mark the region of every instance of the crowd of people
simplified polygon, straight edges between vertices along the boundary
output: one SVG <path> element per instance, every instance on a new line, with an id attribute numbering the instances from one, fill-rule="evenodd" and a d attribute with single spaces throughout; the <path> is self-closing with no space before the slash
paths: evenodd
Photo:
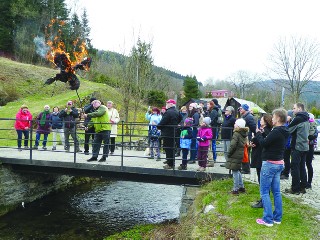
<path id="1" fill-rule="evenodd" d="M 107 101 L 107 106 L 103 105 L 100 101 L 95 98 L 91 98 L 89 104 L 84 107 L 84 112 L 82 115 L 84 119 L 85 138 L 84 143 L 84 154 L 89 156 L 89 142 L 92 137 L 92 157 L 86 161 L 90 162 L 93 161 L 105 162 L 109 154 L 114 154 L 115 148 L 115 139 L 117 135 L 117 124 L 120 120 L 119 113 L 113 106 L 113 101 Z M 76 131 L 77 120 L 80 116 L 79 110 L 75 108 L 72 101 L 68 101 L 65 108 L 61 110 L 56 105 L 50 113 L 50 105 L 45 105 L 43 111 L 39 113 L 35 120 L 37 125 L 36 130 L 36 137 L 34 146 L 32 148 L 37 150 L 39 147 L 41 135 L 43 135 L 42 146 L 42 150 L 47 150 L 48 135 L 52 132 L 52 151 L 57 151 L 57 136 L 59 132 L 61 142 L 65 151 L 70 151 L 70 143 L 69 139 L 71 134 L 74 143 L 76 152 L 81 152 L 79 140 Z M 23 104 L 16 115 L 15 127 L 18 137 L 18 150 L 22 152 L 22 140 L 24 140 L 24 149 L 28 149 L 29 133 L 32 126 L 32 115 L 28 109 L 28 105 Z M 103 142 L 103 152 L 102 157 L 98 160 L 99 153 L 102 142 Z"/>
<path id="2" fill-rule="evenodd" d="M 233 187 L 230 193 L 236 195 L 247 192 L 241 175 L 250 173 L 250 168 L 255 168 L 260 186 L 260 199 L 251 207 L 264 209 L 263 217 L 256 220 L 257 223 L 269 227 L 282 222 L 282 200 L 280 190 L 280 180 L 289 178 L 290 172 L 292 178 L 291 187 L 284 191 L 289 194 L 305 194 L 307 189 L 312 187 L 313 170 L 312 165 L 314 150 L 318 133 L 313 114 L 306 112 L 303 103 L 295 103 L 292 110 L 276 109 L 270 114 L 254 114 L 247 104 L 242 104 L 236 111 L 231 105 L 222 110 L 217 99 L 212 99 L 207 105 L 194 103 L 184 106 L 178 112 L 175 99 L 168 99 L 164 108 L 150 107 L 144 116 L 149 123 L 148 134 L 148 143 L 150 147 L 150 159 L 161 160 L 161 147 L 165 152 L 164 169 L 169 170 L 175 168 L 175 158 L 182 154 L 182 162 L 177 170 L 186 171 L 189 165 L 198 162 L 198 171 L 205 171 L 210 165 L 208 154 L 211 148 L 214 163 L 217 158 L 216 144 L 219 136 L 219 141 L 223 142 L 225 163 L 220 165 L 232 171 L 233 181 Z M 104 162 L 115 149 L 115 139 L 117 135 L 117 124 L 120 119 L 118 111 L 113 107 L 113 101 L 108 101 L 106 106 L 96 99 L 91 97 L 89 104 L 84 109 L 85 144 L 84 142 L 85 155 L 89 155 L 89 139 L 93 138 L 92 151 L 92 157 L 86 161 L 98 161 L 100 148 L 103 141 L 103 153 L 98 162 Z M 69 136 L 73 138 L 76 152 L 81 152 L 75 129 L 76 120 L 79 116 L 79 112 L 73 105 L 73 101 L 68 101 L 65 108 L 61 110 L 56 106 L 51 113 L 49 105 L 45 105 L 43 110 L 36 118 L 37 128 L 34 149 L 38 149 L 41 136 L 43 134 L 42 149 L 46 151 L 48 134 L 53 133 L 53 141 L 52 150 L 56 151 L 56 136 L 59 134 L 65 150 L 70 151 Z M 24 135 L 24 148 L 28 148 L 29 131 L 32 117 L 26 105 L 22 105 L 16 116 L 15 128 L 18 136 L 18 150 L 22 151 L 22 140 Z M 272 204 L 270 198 L 270 190 L 274 199 L 274 211 L 272 211 Z"/>

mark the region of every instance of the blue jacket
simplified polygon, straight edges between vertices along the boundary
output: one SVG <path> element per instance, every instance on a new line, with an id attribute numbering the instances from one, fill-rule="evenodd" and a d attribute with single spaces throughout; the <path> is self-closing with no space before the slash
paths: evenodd
<path id="1" fill-rule="evenodd" d="M 184 127 L 181 129 L 180 140 L 180 148 L 190 149 L 192 136 L 192 128 L 190 127 Z M 181 137 L 183 136 L 184 138 Z"/>
<path id="2" fill-rule="evenodd" d="M 61 118 L 59 116 L 59 112 L 52 112 L 51 115 L 50 120 L 52 128 L 53 129 L 62 129 L 63 127 L 63 122 Z"/>

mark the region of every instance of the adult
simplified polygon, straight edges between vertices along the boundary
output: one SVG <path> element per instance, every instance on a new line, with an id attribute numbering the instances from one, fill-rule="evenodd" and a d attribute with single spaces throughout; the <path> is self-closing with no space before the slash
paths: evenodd
<path id="1" fill-rule="evenodd" d="M 310 127 L 309 120 L 309 116 L 304 107 L 303 103 L 296 103 L 293 107 L 293 112 L 295 116 L 292 120 L 288 127 L 290 133 L 292 137 L 291 142 L 291 168 L 292 184 L 290 189 L 285 190 L 286 193 L 295 194 L 305 193 L 306 191 L 305 189 L 307 185 L 306 164 L 306 156 L 309 149 L 308 139 Z"/>
<path id="2" fill-rule="evenodd" d="M 260 184 L 260 175 L 262 164 L 262 147 L 259 143 L 258 139 L 255 137 L 253 137 L 250 143 L 251 147 L 252 147 L 251 158 L 251 162 L 250 167 L 252 168 L 256 168 L 256 171 L 258 179 L 258 183 Z M 268 114 L 265 114 L 261 117 L 260 122 L 260 128 L 257 130 L 261 131 L 262 135 L 264 138 L 269 134 L 272 129 L 273 124 L 272 121 L 272 115 Z M 251 205 L 251 207 L 256 208 L 263 208 L 262 199 L 259 199 L 255 204 Z"/>
<path id="3" fill-rule="evenodd" d="M 75 151 L 77 152 L 81 152 L 79 145 L 79 141 L 77 136 L 76 133 L 76 120 L 79 116 L 78 109 L 73 106 L 73 102 L 71 100 L 67 102 L 66 108 L 60 111 L 59 116 L 63 121 L 64 125 L 65 145 L 65 149 L 66 151 L 70 151 L 70 145 L 69 138 L 71 134 L 71 136 L 74 142 L 75 146 Z"/>
<path id="4" fill-rule="evenodd" d="M 306 189 L 308 189 L 312 188 L 313 170 L 312 161 L 314 157 L 314 146 L 316 142 L 317 136 L 318 136 L 317 125 L 315 121 L 314 116 L 312 113 L 309 113 L 309 115 L 310 129 L 308 138 L 309 142 L 309 150 L 306 157 L 307 176 L 307 182 Z"/>
<path id="5" fill-rule="evenodd" d="M 102 103 L 98 100 L 94 100 L 92 104 L 95 110 L 94 112 L 86 114 L 84 114 L 84 117 L 90 117 L 93 125 L 95 129 L 95 135 L 93 143 L 92 153 L 92 157 L 86 161 L 90 162 L 93 161 L 97 161 L 97 160 L 102 142 L 102 140 L 104 145 L 103 148 L 103 154 L 101 158 L 100 157 L 99 162 L 105 162 L 108 156 L 109 150 L 109 143 L 111 130 L 110 117 L 108 113 L 107 107 L 101 104 Z"/>
<path id="6" fill-rule="evenodd" d="M 229 150 L 233 132 L 234 128 L 234 125 L 236 121 L 235 117 L 233 116 L 234 112 L 234 108 L 231 106 L 229 106 L 225 108 L 224 120 L 221 127 L 221 138 L 224 144 L 224 155 L 225 161 L 227 161 L 227 157 Z M 220 166 L 225 168 L 225 164 L 221 164 Z"/>
<path id="7" fill-rule="evenodd" d="M 89 123 L 91 119 L 92 118 L 88 117 L 84 119 L 85 132 L 84 149 L 84 153 L 85 155 L 89 155 L 89 143 L 91 137 L 92 141 L 94 139 L 94 135 L 95 133 L 93 125 L 90 125 Z M 84 108 L 84 113 L 86 114 L 94 112 L 94 109 L 92 104 L 95 99 L 96 101 L 96 98 L 95 97 L 91 97 L 90 100 L 90 104 L 86 105 Z"/>
<path id="8" fill-rule="evenodd" d="M 188 116 L 188 114 L 186 106 L 182 106 L 179 112 L 180 116 L 181 116 L 181 120 L 179 124 L 178 125 L 179 127 L 177 128 L 176 135 L 176 140 L 175 138 L 176 144 L 176 152 L 175 157 L 179 157 L 181 153 L 180 143 L 180 139 L 181 131 L 184 126 L 184 122 L 185 120 Z"/>
<path id="9" fill-rule="evenodd" d="M 117 136 L 117 133 L 118 129 L 117 124 L 119 123 L 120 119 L 119 113 L 118 113 L 117 109 L 114 108 L 114 104 L 112 101 L 108 101 L 107 104 L 108 114 L 110 118 L 111 127 L 110 142 L 110 155 L 113 155 L 115 150 L 115 140 Z"/>
<path id="10" fill-rule="evenodd" d="M 176 109 L 176 102 L 174 99 L 170 99 L 166 101 L 166 109 L 167 109 L 157 127 L 161 130 L 161 135 L 163 139 L 163 146 L 165 150 L 166 154 L 166 163 L 167 163 L 164 167 L 164 169 L 173 169 L 174 163 L 174 157 L 175 135 L 175 129 L 177 126 L 181 121 L 181 117 Z"/>
<path id="11" fill-rule="evenodd" d="M 287 118 L 287 112 L 283 109 L 277 109 L 272 112 L 272 118 L 273 128 L 271 132 L 264 138 L 262 131 L 259 129 L 257 129 L 256 137 L 259 143 L 262 147 L 262 165 L 260 179 L 260 194 L 262 199 L 263 207 L 263 217 L 256 220 L 257 223 L 263 225 L 270 227 L 274 224 L 280 224 L 282 220 L 282 199 L 280 189 L 280 175 L 283 168 L 284 161 L 283 160 L 283 156 L 286 142 L 289 135 L 288 129 L 285 125 Z M 269 192 L 271 188 L 274 200 L 274 211 L 272 211 L 272 205 Z"/>
<path id="12" fill-rule="evenodd" d="M 217 140 L 219 136 L 219 132 L 221 124 L 218 119 L 221 117 L 222 117 L 222 111 L 217 99 L 212 99 L 212 101 L 210 103 L 210 113 L 212 132 L 213 133 L 212 146 L 213 160 L 215 163 L 217 158 L 216 145 L 216 140 Z M 213 102 L 213 106 L 212 104 Z"/>
<path id="13" fill-rule="evenodd" d="M 18 137 L 17 141 L 18 149 L 20 152 L 22 149 L 22 134 L 24 137 L 24 148 L 27 149 L 28 149 L 29 132 L 29 130 L 32 124 L 32 115 L 28 109 L 28 106 L 24 104 L 20 107 L 20 108 L 16 115 L 16 120 L 14 126 L 16 130 Z"/>
<path id="14" fill-rule="evenodd" d="M 189 162 L 191 163 L 195 163 L 195 161 L 197 154 L 197 139 L 196 141 L 198 131 L 200 116 L 200 115 L 197 109 L 197 103 L 190 103 L 189 106 L 189 110 L 188 117 L 193 119 L 192 130 L 192 137 L 190 149 L 190 157 Z"/>
<path id="15" fill-rule="evenodd" d="M 281 174 L 280 179 L 284 179 L 287 180 L 289 179 L 290 167 L 291 149 L 291 135 L 289 135 L 285 148 L 284 155 L 284 169 Z M 286 126 L 289 126 L 290 123 L 293 118 L 293 112 L 292 110 L 288 110 L 287 113 L 288 114 L 287 119 Z"/>
<path id="16" fill-rule="evenodd" d="M 46 143 L 47 145 L 47 139 L 50 132 L 51 125 L 50 118 L 51 118 L 50 109 L 49 105 L 45 105 L 44 108 L 44 110 L 38 115 L 37 120 L 37 124 L 38 126 L 36 131 L 36 135 L 35 144 L 33 148 L 34 149 L 38 149 L 41 134 L 43 134 L 43 138 L 42 147 L 43 150 L 47 150 Z"/>
<path id="17" fill-rule="evenodd" d="M 249 129 L 248 138 L 250 142 L 253 134 L 255 134 L 256 128 L 256 122 L 253 116 L 250 112 L 249 110 L 249 106 L 246 104 L 241 104 L 240 108 L 239 106 L 239 111 L 242 119 L 243 118 L 246 122 L 246 127 L 250 128 Z M 248 153 L 249 159 L 248 163 L 243 163 L 242 166 L 242 171 L 240 171 L 244 174 L 249 174 L 250 172 L 250 148 L 248 148 Z"/>
<path id="18" fill-rule="evenodd" d="M 57 137 L 58 133 L 60 135 L 60 139 L 64 147 L 65 143 L 65 141 L 63 129 L 63 124 L 62 120 L 59 116 L 59 106 L 58 108 L 57 106 L 53 108 L 53 112 L 51 113 L 50 120 L 53 136 L 52 151 L 55 151 L 56 149 L 57 141 Z"/>

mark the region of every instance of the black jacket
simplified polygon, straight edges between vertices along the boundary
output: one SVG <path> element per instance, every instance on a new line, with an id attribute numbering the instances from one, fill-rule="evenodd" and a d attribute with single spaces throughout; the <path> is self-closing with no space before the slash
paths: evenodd
<path id="1" fill-rule="evenodd" d="M 95 110 L 92 104 L 89 104 L 85 106 L 84 109 L 84 113 L 86 114 L 94 112 Z M 86 127 L 88 126 L 90 121 L 91 121 L 91 117 L 86 117 L 88 118 L 85 118 L 84 122 L 84 126 Z M 92 124 L 91 128 L 94 128 Z"/>
<path id="2" fill-rule="evenodd" d="M 256 137 L 260 145 L 263 147 L 262 152 L 262 161 L 271 160 L 275 161 L 284 159 L 284 152 L 286 143 L 289 136 L 289 132 L 287 127 L 285 126 L 281 126 L 277 127 L 274 127 L 268 135 L 264 138 L 261 132 L 256 133 Z"/>
<path id="3" fill-rule="evenodd" d="M 60 114 L 59 112 L 59 116 L 64 122 L 64 127 L 67 128 L 74 128 L 75 126 L 75 119 L 79 117 L 79 115 L 78 110 L 74 107 L 71 108 L 72 111 L 68 114 L 65 110 L 61 110 Z"/>
<path id="4" fill-rule="evenodd" d="M 250 167 L 253 168 L 261 168 L 262 166 L 262 149 L 263 149 L 258 140 L 255 136 L 254 138 L 251 139 L 251 142 L 256 145 L 252 148 L 251 155 L 251 160 Z M 266 127 L 265 126 L 264 131 L 262 134 L 263 138 L 264 138 L 270 133 L 271 129 Z"/>
<path id="5" fill-rule="evenodd" d="M 249 141 L 251 141 L 252 135 L 253 132 L 255 135 L 256 129 L 256 124 L 255 120 L 253 116 L 250 112 L 246 112 L 245 114 L 241 116 L 246 122 L 246 127 L 250 128 L 249 129 L 248 137 Z"/>
<path id="6" fill-rule="evenodd" d="M 172 107 L 168 109 L 167 110 L 164 114 L 160 122 L 157 126 L 157 128 L 161 130 L 161 136 L 166 137 L 174 137 L 175 132 L 174 130 L 181 121 L 182 118 L 178 111 L 177 111 L 175 107 Z M 175 136 L 175 137 L 179 137 L 180 136 Z"/>
<path id="7" fill-rule="evenodd" d="M 233 132 L 234 126 L 236 120 L 234 116 L 232 115 L 225 115 L 225 118 L 223 122 L 221 128 L 222 126 L 221 133 L 221 139 L 224 140 L 231 140 Z"/>

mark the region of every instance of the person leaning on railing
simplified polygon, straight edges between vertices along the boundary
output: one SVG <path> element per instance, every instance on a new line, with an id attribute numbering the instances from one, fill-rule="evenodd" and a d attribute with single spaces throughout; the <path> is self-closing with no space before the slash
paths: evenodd
<path id="1" fill-rule="evenodd" d="M 18 146 L 18 150 L 21 151 L 22 149 L 22 135 L 24 135 L 24 148 L 27 149 L 28 149 L 29 132 L 29 130 L 32 124 L 32 115 L 28 109 L 28 106 L 24 104 L 23 104 L 16 115 L 16 120 L 14 126 L 17 132 L 18 137 L 17 142 Z"/>

